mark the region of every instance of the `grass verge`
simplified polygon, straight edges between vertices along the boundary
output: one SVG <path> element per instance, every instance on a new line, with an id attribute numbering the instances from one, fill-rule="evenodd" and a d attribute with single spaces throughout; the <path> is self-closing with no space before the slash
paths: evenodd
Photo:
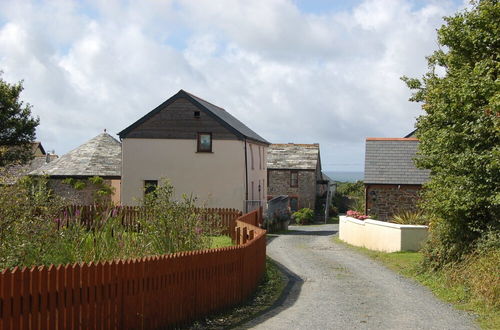
<path id="1" fill-rule="evenodd" d="M 453 305 L 458 309 L 464 310 L 473 313 L 477 315 L 477 321 L 482 329 L 500 329 L 500 311 L 496 308 L 480 300 L 471 298 L 470 289 L 462 283 L 450 280 L 450 275 L 446 270 L 433 272 L 429 271 L 425 271 L 420 267 L 423 257 L 422 253 L 416 252 L 400 252 L 388 253 L 369 250 L 365 248 L 356 247 L 342 241 L 337 237 L 333 237 L 334 242 L 341 244 L 370 257 L 386 266 L 386 267 L 414 280 L 427 287 L 440 299 Z"/>
<path id="2" fill-rule="evenodd" d="M 279 298 L 286 284 L 286 280 L 278 268 L 270 258 L 266 258 L 266 271 L 263 279 L 253 296 L 243 303 L 229 310 L 209 316 L 203 320 L 194 323 L 188 328 L 192 330 L 203 329 L 230 329 L 242 324 L 260 315 L 268 310 Z"/>

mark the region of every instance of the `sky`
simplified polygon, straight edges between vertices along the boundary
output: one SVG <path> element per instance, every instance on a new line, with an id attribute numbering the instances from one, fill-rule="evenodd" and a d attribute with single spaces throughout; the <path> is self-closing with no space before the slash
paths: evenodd
<path id="1" fill-rule="evenodd" d="M 426 57 L 438 48 L 435 31 L 444 23 L 443 18 L 464 8 L 466 2 L 448 0 L 355 0 L 351 1 L 305 0 L 246 0 L 56 1 L 0 0 L 0 68 L 3 79 L 11 83 L 23 80 L 25 89 L 20 98 L 31 104 L 33 114 L 41 119 L 36 136 L 45 148 L 61 155 L 77 147 L 106 129 L 113 136 L 183 88 L 225 109 L 271 143 L 319 143 L 323 169 L 330 171 L 363 171 L 365 139 L 369 137 L 402 137 L 413 130 L 416 117 L 423 114 L 419 104 L 408 102 L 411 92 L 400 79 L 401 76 L 420 77 L 427 71 Z"/>

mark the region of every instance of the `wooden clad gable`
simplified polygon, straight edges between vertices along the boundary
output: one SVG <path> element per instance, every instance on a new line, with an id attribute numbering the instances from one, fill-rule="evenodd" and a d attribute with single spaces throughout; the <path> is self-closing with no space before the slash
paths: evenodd
<path id="1" fill-rule="evenodd" d="M 166 105 L 162 109 L 126 133 L 122 138 L 147 138 L 170 139 L 197 139 L 197 132 L 211 132 L 213 140 L 238 140 L 237 136 L 217 120 L 187 99 L 181 97 Z"/>

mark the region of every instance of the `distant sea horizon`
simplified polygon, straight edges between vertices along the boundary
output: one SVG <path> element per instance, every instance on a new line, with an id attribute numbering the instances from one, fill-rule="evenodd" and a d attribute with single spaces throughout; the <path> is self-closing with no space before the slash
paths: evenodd
<path id="1" fill-rule="evenodd" d="M 333 180 L 335 181 L 344 182 L 355 182 L 359 180 L 363 180 L 364 176 L 364 172 L 360 171 L 324 171 L 325 174 Z"/>

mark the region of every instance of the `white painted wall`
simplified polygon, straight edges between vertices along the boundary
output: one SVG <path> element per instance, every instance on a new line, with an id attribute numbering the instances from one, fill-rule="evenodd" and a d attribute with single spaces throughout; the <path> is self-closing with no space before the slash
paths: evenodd
<path id="1" fill-rule="evenodd" d="M 388 252 L 405 251 L 418 251 L 427 237 L 428 233 L 428 227 L 417 225 L 402 225 L 369 219 L 363 221 L 349 217 L 343 216 L 339 216 L 339 239 L 353 245 L 367 248 L 372 250 Z"/>
<path id="2" fill-rule="evenodd" d="M 121 199 L 123 205 L 136 205 L 139 199 L 143 197 L 144 180 L 158 180 L 163 177 L 169 179 L 174 186 L 177 200 L 181 198 L 182 194 L 193 194 L 197 196 L 200 202 L 207 202 L 207 207 L 218 207 L 242 209 L 245 198 L 245 189 L 244 142 L 239 140 L 213 140 L 212 153 L 197 153 L 196 140 L 180 139 L 141 139 L 130 138 L 122 140 L 122 168 Z"/>

